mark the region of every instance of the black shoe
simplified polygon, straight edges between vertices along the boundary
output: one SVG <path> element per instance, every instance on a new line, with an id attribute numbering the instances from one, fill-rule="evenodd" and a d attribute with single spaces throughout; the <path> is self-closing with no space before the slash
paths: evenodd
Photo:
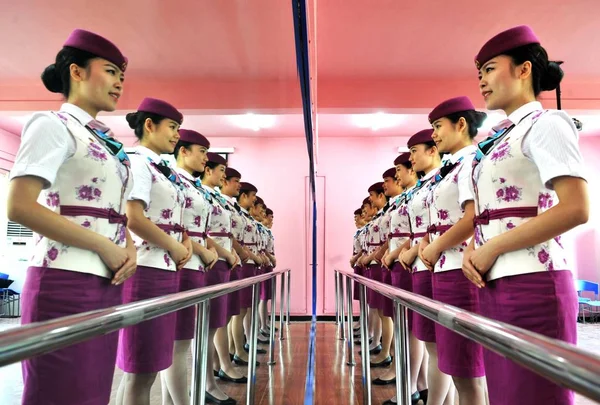
<path id="1" fill-rule="evenodd" d="M 424 389 L 426 390 L 419 391 L 419 399 L 422 400 L 425 405 L 426 405 L 428 397 L 428 389 Z"/>
<path id="2" fill-rule="evenodd" d="M 268 352 L 265 349 L 257 348 L 257 354 L 265 354 Z M 249 344 L 246 343 L 244 347 L 244 351 L 247 351 L 245 352 L 249 353 Z"/>
<path id="3" fill-rule="evenodd" d="M 355 340 L 355 345 L 359 345 L 360 347 L 361 343 L 360 337 L 359 335 L 359 340 Z M 373 339 L 371 338 L 369 338 L 369 345 L 371 345 L 373 343 Z"/>
<path id="4" fill-rule="evenodd" d="M 396 382 L 396 377 L 392 378 L 394 379 L 388 380 L 384 380 L 380 378 L 378 378 L 372 381 L 372 384 L 381 386 L 395 384 Z"/>
<path id="5" fill-rule="evenodd" d="M 380 344 L 369 351 L 370 355 L 375 355 L 379 354 L 382 350 L 382 346 Z M 359 354 L 362 354 L 362 351 L 359 351 Z"/>
<path id="6" fill-rule="evenodd" d="M 235 354 L 229 353 L 230 361 L 233 361 L 235 356 Z"/>
<path id="7" fill-rule="evenodd" d="M 270 343 L 270 341 L 268 340 L 261 340 L 259 336 L 257 339 L 257 343 L 260 344 L 265 344 L 265 345 Z"/>
<path id="8" fill-rule="evenodd" d="M 371 368 L 379 368 L 388 367 L 391 365 L 392 361 L 392 356 L 388 356 L 387 358 L 382 361 L 378 363 L 375 363 L 371 362 L 370 365 Z"/>
<path id="9" fill-rule="evenodd" d="M 219 371 L 217 371 L 213 369 L 213 373 L 214 377 L 219 377 Z"/>
<path id="10" fill-rule="evenodd" d="M 270 338 L 270 332 L 265 330 L 261 330 L 260 329 L 259 334 L 267 338 Z"/>
<path id="11" fill-rule="evenodd" d="M 207 404 L 228 405 L 236 405 L 237 403 L 238 402 L 234 399 L 229 397 L 228 398 L 224 400 L 220 400 L 211 395 L 210 393 L 206 392 L 205 395 L 205 401 Z"/>
<path id="12" fill-rule="evenodd" d="M 221 380 L 236 383 L 242 384 L 246 384 L 248 380 L 247 381 L 247 377 L 244 376 L 240 378 L 235 379 L 230 377 L 221 369 L 220 368 L 218 375 L 218 376 Z"/>
<path id="13" fill-rule="evenodd" d="M 235 354 L 232 360 L 236 365 L 245 366 L 247 366 L 249 363 L 246 361 L 240 358 L 236 355 Z M 257 367 L 260 366 L 260 362 L 256 361 L 256 365 Z"/>

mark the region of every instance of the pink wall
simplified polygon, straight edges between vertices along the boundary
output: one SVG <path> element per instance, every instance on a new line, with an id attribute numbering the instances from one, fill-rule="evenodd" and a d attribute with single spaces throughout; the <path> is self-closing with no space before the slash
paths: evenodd
<path id="1" fill-rule="evenodd" d="M 294 138 L 210 138 L 212 147 L 235 147 L 235 153 L 229 157 L 230 165 L 241 172 L 243 179 L 257 186 L 260 195 L 275 213 L 273 230 L 276 238 L 276 252 L 279 268 L 291 268 L 291 288 L 290 311 L 292 315 L 309 315 L 311 310 L 311 284 L 310 274 L 306 271 L 308 267 L 306 242 L 308 237 L 307 220 L 305 214 L 308 198 L 305 187 L 308 170 L 308 162 L 305 139 L 300 137 Z"/>
<path id="2" fill-rule="evenodd" d="M 4 129 L 0 128 L 0 145 L 2 145 L 0 148 L 0 172 L 4 171 L 8 171 L 12 168 L 17 150 L 20 142 L 20 135 L 15 134 Z"/>

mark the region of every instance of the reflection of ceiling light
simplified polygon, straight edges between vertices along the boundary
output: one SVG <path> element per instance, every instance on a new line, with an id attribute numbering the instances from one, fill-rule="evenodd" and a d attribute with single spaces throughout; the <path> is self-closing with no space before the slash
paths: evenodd
<path id="1" fill-rule="evenodd" d="M 248 113 L 243 115 L 236 115 L 230 116 L 232 123 L 242 128 L 258 131 L 261 129 L 273 127 L 276 119 L 275 115 L 257 115 L 252 113 Z"/>
<path id="2" fill-rule="evenodd" d="M 379 112 L 372 114 L 362 114 L 352 115 L 351 119 L 353 124 L 361 128 L 369 128 L 374 131 L 384 128 L 392 127 L 398 125 L 402 119 L 401 115 L 393 114 L 387 114 L 383 112 Z"/>

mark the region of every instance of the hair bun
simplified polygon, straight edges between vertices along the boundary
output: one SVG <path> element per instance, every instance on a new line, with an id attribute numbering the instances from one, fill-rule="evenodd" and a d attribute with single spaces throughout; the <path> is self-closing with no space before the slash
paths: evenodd
<path id="1" fill-rule="evenodd" d="M 550 91 L 554 90 L 558 87 L 564 76 L 564 72 L 558 63 L 553 61 L 549 61 L 547 66 L 540 79 L 540 87 L 542 91 Z"/>
<path id="2" fill-rule="evenodd" d="M 473 126 L 477 129 L 480 129 L 487 118 L 487 114 L 484 112 L 479 111 L 475 111 L 474 116 L 473 122 Z"/>
<path id="3" fill-rule="evenodd" d="M 130 113 L 126 114 L 126 119 L 131 129 L 136 129 L 136 128 L 138 125 L 139 116 L 138 112 L 133 112 L 135 113 Z"/>
<path id="4" fill-rule="evenodd" d="M 57 93 L 61 93 L 63 87 L 61 78 L 55 64 L 50 64 L 52 65 L 47 66 L 41 76 L 42 81 L 44 85 L 50 92 Z"/>

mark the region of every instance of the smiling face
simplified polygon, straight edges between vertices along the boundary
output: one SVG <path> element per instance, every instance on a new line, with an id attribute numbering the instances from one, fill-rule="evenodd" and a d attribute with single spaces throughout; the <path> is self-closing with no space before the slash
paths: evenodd
<path id="1" fill-rule="evenodd" d="M 211 187 L 222 187 L 225 181 L 226 173 L 225 175 L 226 166 L 220 164 L 213 168 L 206 166 L 205 170 L 205 174 L 202 181 Z"/>
<path id="2" fill-rule="evenodd" d="M 225 180 L 225 183 L 221 191 L 225 194 L 231 197 L 238 197 L 240 194 L 241 184 L 240 180 L 242 179 L 235 177 L 233 177 Z"/>
<path id="3" fill-rule="evenodd" d="M 172 154 L 180 137 L 178 132 L 180 124 L 175 121 L 168 118 L 163 118 L 157 125 L 149 118 L 147 118 L 144 124 L 144 135 L 141 144 L 156 152 L 158 154 Z"/>
<path id="4" fill-rule="evenodd" d="M 525 102 L 527 98 L 534 98 L 531 82 L 531 62 L 527 61 L 519 65 L 515 65 L 511 57 L 505 55 L 501 55 L 492 59 L 484 64 L 479 71 L 479 78 L 480 92 L 483 96 L 487 110 L 504 110 L 508 115 Z"/>
<path id="5" fill-rule="evenodd" d="M 81 105 L 89 112 L 96 113 L 100 111 L 114 111 L 123 92 L 124 72 L 114 64 L 102 58 L 95 58 L 89 61 L 87 68 L 83 68 L 72 63 L 70 67 L 71 77 L 71 91 L 69 97 L 69 102 Z"/>
<path id="6" fill-rule="evenodd" d="M 460 149 L 465 141 L 465 137 L 468 137 L 468 128 L 467 123 L 464 117 L 461 117 L 455 125 L 450 119 L 443 117 L 433 122 L 432 126 L 434 130 L 432 137 L 439 151 L 445 153 L 453 153 L 458 149 Z"/>
<path id="7" fill-rule="evenodd" d="M 191 168 L 194 172 L 198 172 L 200 173 L 204 171 L 206 164 L 208 160 L 207 153 L 207 148 L 200 145 L 194 144 L 189 146 L 189 148 L 181 147 L 179 154 L 184 160 L 184 166 Z"/>
<path id="8" fill-rule="evenodd" d="M 412 167 L 415 172 L 427 171 L 431 166 L 435 164 L 435 156 L 438 152 L 436 147 L 428 147 L 424 144 L 418 144 L 410 147 L 410 160 Z"/>

